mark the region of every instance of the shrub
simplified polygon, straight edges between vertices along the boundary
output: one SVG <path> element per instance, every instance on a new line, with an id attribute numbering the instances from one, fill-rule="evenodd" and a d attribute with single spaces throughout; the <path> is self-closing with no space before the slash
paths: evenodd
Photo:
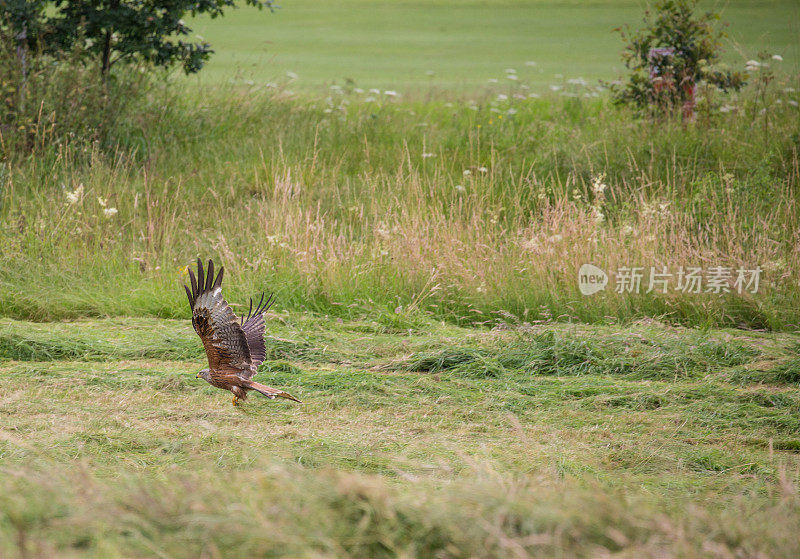
<path id="1" fill-rule="evenodd" d="M 639 109 L 654 108 L 661 110 L 692 104 L 696 85 L 701 81 L 725 91 L 738 90 L 745 85 L 745 75 L 730 70 L 724 65 L 719 63 L 721 40 L 726 34 L 715 23 L 721 18 L 717 12 L 707 12 L 699 15 L 695 13 L 697 0 L 660 0 L 654 4 L 654 11 L 646 10 L 644 18 L 645 27 L 634 32 L 626 25 L 617 29 L 626 44 L 622 57 L 625 65 L 631 72 L 626 83 L 611 85 L 616 103 L 632 105 Z"/>
<path id="2" fill-rule="evenodd" d="M 81 51 L 77 48 L 59 57 L 43 54 L 31 55 L 18 49 L 13 38 L 0 34 L 0 90 L 3 110 L 0 116 L 0 145 L 5 159 L 37 152 L 47 147 L 75 141 L 106 144 L 115 143 L 114 131 L 117 125 L 128 113 L 133 103 L 142 96 L 151 79 L 132 68 L 119 68 L 104 81 L 95 63 L 84 63 Z"/>

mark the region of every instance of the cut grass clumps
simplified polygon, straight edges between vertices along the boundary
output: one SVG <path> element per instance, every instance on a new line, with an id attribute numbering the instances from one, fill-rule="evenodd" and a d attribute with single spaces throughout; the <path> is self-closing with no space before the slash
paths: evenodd
<path id="1" fill-rule="evenodd" d="M 800 357 L 793 356 L 783 360 L 776 365 L 766 370 L 751 369 L 744 367 L 738 368 L 731 373 L 731 382 L 746 384 L 751 383 L 759 383 L 783 385 L 800 385 Z"/>
<path id="2" fill-rule="evenodd" d="M 306 340 L 299 341 L 283 339 L 270 336 L 265 337 L 266 353 L 267 360 L 288 361 L 319 362 L 336 362 L 342 357 L 333 349 L 316 347 Z"/>
<path id="3" fill-rule="evenodd" d="M 800 384 L 800 356 L 787 360 L 768 372 L 770 382 L 780 384 Z"/>
<path id="4" fill-rule="evenodd" d="M 736 342 L 706 339 L 693 346 L 666 338 L 657 341 L 641 339 L 637 335 L 627 339 L 619 337 L 585 337 L 573 334 L 550 331 L 537 334 L 522 334 L 504 343 L 500 340 L 494 347 L 458 347 L 418 353 L 388 366 L 400 370 L 438 373 L 446 371 L 458 376 L 481 378 L 501 377 L 505 372 L 521 372 L 541 375 L 576 376 L 595 374 L 618 375 L 628 379 L 661 380 L 700 376 L 716 369 L 744 364 L 759 355 L 759 350 Z"/>
<path id="5" fill-rule="evenodd" d="M 27 361 L 48 361 L 63 360 L 104 361 L 112 359 L 151 359 L 160 360 L 193 359 L 204 357 L 202 346 L 192 330 L 189 322 L 159 323 L 158 327 L 151 330 L 140 329 L 132 336 L 124 329 L 108 330 L 101 325 L 96 324 L 88 328 L 79 322 L 73 323 L 68 322 L 51 325 L 0 320 L 0 359 Z"/>
<path id="6" fill-rule="evenodd" d="M 458 376 L 478 378 L 491 378 L 498 377 L 509 371 L 535 372 L 539 374 L 556 375 L 576 375 L 591 373 L 597 365 L 597 360 L 590 347 L 585 341 L 558 336 L 551 332 L 524 337 L 500 348 L 464 347 L 448 348 L 430 352 L 420 352 L 390 366 L 399 370 L 425 372 L 450 372 Z"/>
<path id="7" fill-rule="evenodd" d="M 284 360 L 269 360 L 262 363 L 258 370 L 270 373 L 299 374 L 303 371 L 291 363 Z"/>
<path id="8" fill-rule="evenodd" d="M 95 359 L 112 349 L 108 347 L 102 348 L 100 344 L 89 344 L 81 340 L 63 340 L 55 338 L 48 339 L 25 337 L 14 334 L 0 334 L 0 359 L 6 359 L 26 361 L 47 361 L 80 359 L 87 360 Z"/>

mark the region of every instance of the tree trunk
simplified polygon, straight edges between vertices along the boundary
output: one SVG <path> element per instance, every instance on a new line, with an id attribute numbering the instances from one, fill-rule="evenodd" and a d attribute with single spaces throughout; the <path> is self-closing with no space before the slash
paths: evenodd
<path id="1" fill-rule="evenodd" d="M 21 114 L 24 109 L 28 76 L 27 75 L 27 26 L 23 23 L 23 30 L 19 33 L 16 36 L 17 43 L 16 52 L 20 62 L 21 78 L 18 89 L 19 101 L 19 110 Z"/>
<path id="2" fill-rule="evenodd" d="M 102 62 L 101 73 L 104 81 L 106 80 L 110 69 L 111 61 L 111 50 L 112 36 L 112 32 L 110 29 L 105 32 L 105 38 L 103 47 Z"/>

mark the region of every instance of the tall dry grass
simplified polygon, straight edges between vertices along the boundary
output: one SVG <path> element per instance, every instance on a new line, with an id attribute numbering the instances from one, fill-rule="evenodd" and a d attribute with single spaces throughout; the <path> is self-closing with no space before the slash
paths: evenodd
<path id="1" fill-rule="evenodd" d="M 796 327 L 799 296 L 798 177 L 797 108 L 788 103 L 774 104 L 759 115 L 760 98 L 742 96 L 739 113 L 702 115 L 696 124 L 642 121 L 600 99 L 385 101 L 379 105 L 355 99 L 331 113 L 328 101 L 230 90 L 200 99 L 156 91 L 127 119 L 113 151 L 95 144 L 64 144 L 31 157 L 6 161 L 3 176 L 0 290 L 1 314 L 39 319 L 113 314 L 181 316 L 187 312 L 179 284 L 186 267 L 196 256 L 216 258 L 229 269 L 228 292 L 234 301 L 260 290 L 276 290 L 280 305 L 340 315 L 386 314 L 410 317 L 420 311 L 463 323 L 503 320 L 628 320 L 646 316 L 693 325 L 725 325 L 774 328 Z M 645 293 L 649 266 L 677 271 L 681 267 L 763 268 L 759 293 Z M 584 262 L 612 272 L 626 265 L 646 268 L 640 294 L 615 293 L 613 281 L 604 292 L 586 298 L 578 292 L 577 272 Z"/>

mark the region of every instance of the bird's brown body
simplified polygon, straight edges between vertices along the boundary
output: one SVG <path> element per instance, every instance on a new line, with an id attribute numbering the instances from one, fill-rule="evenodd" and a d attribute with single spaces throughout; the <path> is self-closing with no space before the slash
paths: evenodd
<path id="1" fill-rule="evenodd" d="M 216 387 L 230 391 L 234 394 L 233 403 L 246 399 L 248 391 L 255 390 L 273 400 L 277 397 L 298 401 L 295 397 L 283 391 L 256 382 L 251 379 L 266 356 L 264 340 L 265 323 L 263 314 L 271 302 L 271 298 L 262 305 L 264 295 L 253 313 L 251 300 L 250 312 L 238 322 L 235 315 L 220 293 L 224 267 L 215 280 L 213 261 L 208 262 L 208 276 L 204 272 L 202 262 L 198 259 L 198 275 L 197 280 L 190 268 L 191 289 L 184 285 L 193 315 L 192 323 L 204 346 L 210 366 L 196 375 Z"/>

